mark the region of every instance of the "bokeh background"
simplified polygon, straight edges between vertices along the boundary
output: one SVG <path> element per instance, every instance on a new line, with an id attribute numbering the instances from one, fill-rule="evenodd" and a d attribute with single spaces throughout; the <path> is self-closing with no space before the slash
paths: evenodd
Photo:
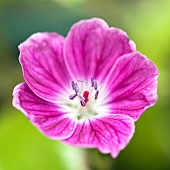
<path id="1" fill-rule="evenodd" d="M 0 170 L 144 170 L 170 170 L 170 165 L 170 84 L 170 4 L 170 0 L 0 0 Z M 64 145 L 59 141 L 54 141 L 49 139 L 44 136 L 34 127 L 27 120 L 22 113 L 13 108 L 11 104 L 12 96 L 12 91 L 15 85 L 23 81 L 21 69 L 18 60 L 18 51 L 17 46 L 33 33 L 41 31 L 55 31 L 65 36 L 72 24 L 81 19 L 92 17 L 100 17 L 107 21 L 110 26 L 118 27 L 126 31 L 131 39 L 136 41 L 137 49 L 155 62 L 159 69 L 160 74 L 158 88 L 159 99 L 156 105 L 146 111 L 136 123 L 136 133 L 127 148 L 121 152 L 117 159 L 113 159 L 108 155 L 100 154 L 96 149 L 82 149 Z"/>

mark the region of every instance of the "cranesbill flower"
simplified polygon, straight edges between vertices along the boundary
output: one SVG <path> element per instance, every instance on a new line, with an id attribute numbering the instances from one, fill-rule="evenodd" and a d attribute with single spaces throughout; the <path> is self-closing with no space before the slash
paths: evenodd
<path id="1" fill-rule="evenodd" d="M 134 133 L 134 123 L 146 109 L 154 105 L 157 99 L 157 81 L 158 71 L 153 62 L 137 51 L 134 42 L 129 39 L 126 33 L 119 29 L 115 28 L 110 28 L 102 19 L 94 18 L 81 21 L 75 24 L 70 30 L 66 38 L 56 33 L 49 33 L 47 32 L 34 34 L 19 46 L 20 55 L 19 60 L 22 67 L 23 74 L 25 81 L 15 87 L 13 94 L 13 104 L 17 109 L 21 110 L 30 121 L 33 124 L 44 134 L 48 137 L 53 139 L 60 140 L 65 143 L 81 147 L 96 148 L 103 153 L 110 153 L 112 157 L 116 157 L 122 149 L 126 147 Z"/>

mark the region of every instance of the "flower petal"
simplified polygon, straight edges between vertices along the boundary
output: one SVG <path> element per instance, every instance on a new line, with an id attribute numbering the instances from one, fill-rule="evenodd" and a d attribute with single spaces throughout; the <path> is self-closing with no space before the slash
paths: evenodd
<path id="1" fill-rule="evenodd" d="M 13 94 L 14 98 L 13 99 L 13 103 L 14 107 L 15 107 L 24 113 L 27 118 L 41 131 L 47 136 L 54 139 L 65 139 L 72 135 L 77 124 L 77 120 L 71 113 L 67 113 L 61 112 L 59 106 L 53 103 L 48 102 L 40 98 L 33 93 L 29 88 L 26 83 L 22 83 L 18 85 L 14 88 Z"/>
<path id="2" fill-rule="evenodd" d="M 60 93 L 65 90 L 66 84 L 70 82 L 69 81 L 67 70 L 65 69 L 65 65 L 63 59 L 63 48 L 64 38 L 61 36 L 55 33 L 38 33 L 34 34 L 24 42 L 23 43 L 19 45 L 20 55 L 19 59 L 22 67 L 24 78 L 27 83 L 33 92 L 44 99 L 50 101 L 55 102 L 57 94 Z"/>
<path id="3" fill-rule="evenodd" d="M 129 53 L 135 50 L 135 44 L 131 41 L 127 37 L 126 33 L 119 29 L 115 28 L 108 28 L 108 26 L 102 19 L 94 18 L 90 19 L 84 20 L 75 24 L 71 29 L 67 36 L 65 43 L 65 49 L 64 47 L 65 56 L 64 54 L 66 64 L 71 75 L 73 79 L 78 79 L 82 78 L 87 79 L 92 77 L 94 78 L 99 77 L 101 78 L 105 76 L 114 63 L 120 56 L 124 54 Z"/>
<path id="4" fill-rule="evenodd" d="M 154 63 L 138 52 L 133 52 L 133 53 L 125 55 L 117 61 L 113 68 L 112 68 L 105 81 L 105 87 L 107 87 L 108 94 L 105 97 L 105 104 L 109 106 L 112 113 L 117 114 L 124 114 L 130 116 L 135 120 L 137 120 L 142 113 L 149 107 L 155 104 L 157 99 L 157 84 L 158 70 Z"/>
<path id="5" fill-rule="evenodd" d="M 103 153 L 111 153 L 111 154 L 114 158 L 118 155 L 120 151 L 126 147 L 132 137 L 134 133 L 135 128 L 133 119 L 131 117 L 123 115 L 110 115 L 105 114 L 97 118 L 90 118 L 79 122 L 75 130 L 75 131 L 71 137 L 63 141 L 65 143 L 82 147 L 93 147 L 97 148 Z"/>

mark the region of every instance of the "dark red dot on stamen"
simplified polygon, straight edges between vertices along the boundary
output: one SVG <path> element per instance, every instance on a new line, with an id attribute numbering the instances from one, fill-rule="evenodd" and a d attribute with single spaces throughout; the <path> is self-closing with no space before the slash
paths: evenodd
<path id="1" fill-rule="evenodd" d="M 89 96 L 89 92 L 88 91 L 84 91 L 83 96 L 85 98 L 84 102 L 87 103 L 89 101 L 88 96 Z"/>

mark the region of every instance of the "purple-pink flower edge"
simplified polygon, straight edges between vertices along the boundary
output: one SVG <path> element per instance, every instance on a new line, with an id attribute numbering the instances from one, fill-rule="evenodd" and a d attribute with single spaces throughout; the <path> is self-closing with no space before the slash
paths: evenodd
<path id="1" fill-rule="evenodd" d="M 154 63 L 136 50 L 134 42 L 129 39 L 126 33 L 117 28 L 109 28 L 106 22 L 98 18 L 93 18 L 80 21 L 72 26 L 66 38 L 56 33 L 49 33 L 47 32 L 34 34 L 19 46 L 20 55 L 19 60 L 22 67 L 23 74 L 25 81 L 14 88 L 13 95 L 13 104 L 17 109 L 21 110 L 30 121 L 33 124 L 44 134 L 48 137 L 53 139 L 60 140 L 65 143 L 81 147 L 96 148 L 103 153 L 110 153 L 115 159 L 121 150 L 125 148 L 133 136 L 135 127 L 134 123 L 146 109 L 154 105 L 157 100 L 157 84 L 158 70 Z"/>

